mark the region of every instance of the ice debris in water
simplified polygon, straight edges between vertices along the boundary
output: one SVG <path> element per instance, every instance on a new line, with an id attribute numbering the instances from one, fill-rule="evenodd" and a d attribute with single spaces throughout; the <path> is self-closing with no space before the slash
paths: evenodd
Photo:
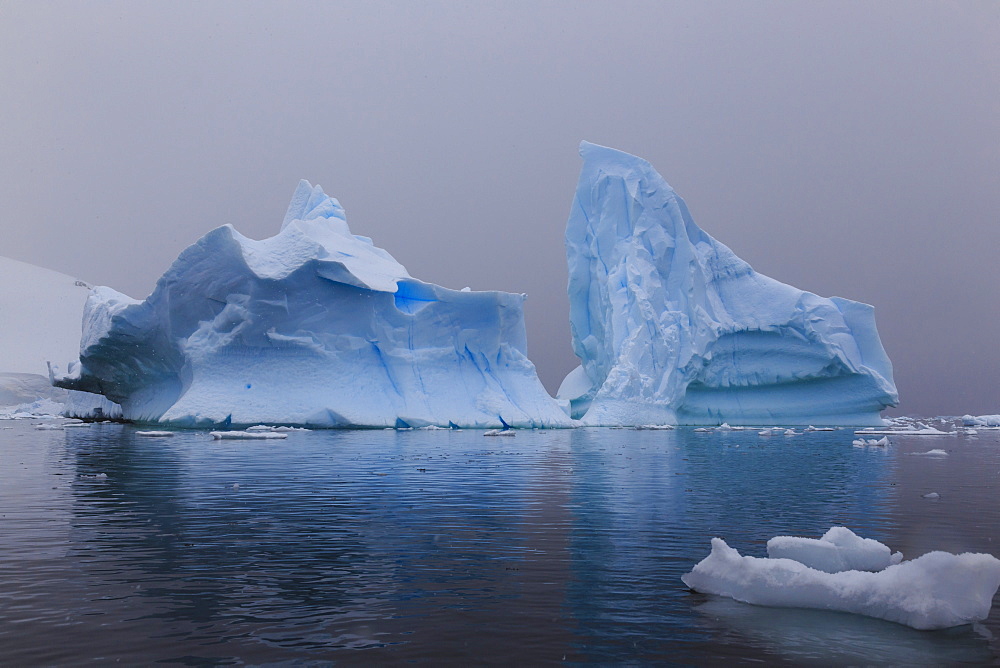
<path id="1" fill-rule="evenodd" d="M 856 439 L 853 441 L 853 445 L 858 446 L 885 446 L 889 445 L 888 437 L 884 436 L 880 439 Z"/>
<path id="2" fill-rule="evenodd" d="M 230 431 L 211 431 L 210 434 L 215 440 L 255 440 L 278 439 L 287 439 L 288 433 L 264 432 Z"/>
<path id="3" fill-rule="evenodd" d="M 146 300 L 140 302 L 105 287 L 95 288 L 86 303 L 79 362 L 52 379 L 60 387 L 101 393 L 121 405 L 124 417 L 135 421 L 197 427 L 251 425 L 261 423 L 326 427 L 422 427 L 427 425 L 477 427 L 567 427 L 573 424 L 558 403 L 545 392 L 527 356 L 522 294 L 452 290 L 414 279 L 390 254 L 365 237 L 352 234 L 340 203 L 303 180 L 296 189 L 278 235 L 259 241 L 245 237 L 228 224 L 217 228 L 181 253 Z"/>
<path id="4" fill-rule="evenodd" d="M 589 425 L 688 424 L 828 424 L 883 424 L 879 411 L 898 402 L 891 364 L 880 342 L 871 306 L 840 298 L 823 298 L 763 276 L 696 225 L 683 201 L 648 162 L 626 153 L 584 142 L 579 149 L 584 162 L 566 231 L 572 340 L 581 365 L 564 379 L 557 397 L 570 403 L 571 413 Z"/>
<path id="5" fill-rule="evenodd" d="M 936 457 L 948 456 L 948 452 L 942 449 L 933 449 L 923 452 L 912 452 L 907 454 L 913 455 L 934 456 Z"/>
<path id="6" fill-rule="evenodd" d="M 169 431 L 155 430 L 138 430 L 134 432 L 136 436 L 149 437 L 171 437 L 175 435 L 174 432 Z"/>
<path id="7" fill-rule="evenodd" d="M 493 430 L 484 431 L 483 435 L 490 437 L 512 437 L 516 436 L 515 430 L 509 429 L 493 429 Z"/>
<path id="8" fill-rule="evenodd" d="M 810 608 L 854 613 L 900 623 L 922 630 L 947 628 L 983 620 L 989 615 L 993 598 L 1000 584 L 1000 561 L 991 555 L 968 553 L 958 555 L 937 551 L 928 553 L 916 559 L 892 564 L 879 571 L 845 570 L 830 573 L 789 558 L 759 558 L 741 555 L 719 538 L 712 538 L 712 553 L 681 578 L 686 585 L 699 592 L 729 597 L 742 602 L 766 606 Z M 850 558 L 874 556 L 876 549 L 856 542 L 852 533 L 847 545 L 861 546 L 853 555 L 849 547 L 838 554 L 852 554 Z M 827 564 L 828 555 L 806 549 L 798 555 L 813 564 Z M 878 548 L 880 558 L 888 552 Z"/>

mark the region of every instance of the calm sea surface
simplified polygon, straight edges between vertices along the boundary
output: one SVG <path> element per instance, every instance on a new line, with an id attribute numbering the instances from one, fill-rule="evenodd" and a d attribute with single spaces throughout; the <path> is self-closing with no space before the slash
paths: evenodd
<path id="1" fill-rule="evenodd" d="M 290 434 L 285 441 L 214 441 L 204 432 L 181 432 L 169 439 L 142 438 L 129 425 L 107 424 L 43 432 L 28 421 L 0 421 L 0 661 L 3 665 L 140 663 L 215 664 L 518 664 L 579 663 L 616 664 L 987 664 L 1000 662 L 1000 604 L 984 624 L 923 633 L 896 624 L 842 614 L 754 607 L 687 591 L 679 578 L 709 552 L 709 538 L 718 535 L 745 554 L 764 556 L 766 539 L 779 534 L 817 537 L 832 525 L 843 525 L 914 557 L 934 549 L 1000 553 L 1000 431 L 950 437 L 892 437 L 888 448 L 854 448 L 852 430 L 761 438 L 755 431 L 720 433 L 599 429 L 519 431 L 515 438 L 490 438 L 477 431 L 317 431 Z M 948 456 L 917 455 L 937 447 Z"/>

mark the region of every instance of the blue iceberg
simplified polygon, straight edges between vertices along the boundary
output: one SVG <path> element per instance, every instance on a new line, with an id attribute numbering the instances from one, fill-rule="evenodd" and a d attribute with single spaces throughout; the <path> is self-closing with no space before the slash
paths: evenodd
<path id="1" fill-rule="evenodd" d="M 101 394 L 121 405 L 124 417 L 141 422 L 196 427 L 266 423 L 328 427 L 564 427 L 573 424 L 557 403 L 545 392 L 527 355 L 521 293 L 455 291 L 414 279 L 388 252 L 374 246 L 370 239 L 351 234 L 341 205 L 304 180 L 297 188 L 278 235 L 259 241 L 246 238 L 229 225 L 217 228 L 181 253 L 146 300 L 140 302 L 107 288 L 95 288 L 86 303 L 79 361 L 53 380 L 57 386 Z"/>
<path id="2" fill-rule="evenodd" d="M 580 151 L 584 162 L 566 232 L 573 348 L 583 364 L 567 376 L 559 390 L 559 399 L 570 402 L 572 416 L 590 425 L 688 424 L 776 424 L 881 425 L 880 410 L 898 403 L 892 367 L 879 339 L 871 306 L 841 298 L 823 298 L 763 276 L 695 224 L 685 204 L 648 162 L 627 153 L 583 142 Z"/>

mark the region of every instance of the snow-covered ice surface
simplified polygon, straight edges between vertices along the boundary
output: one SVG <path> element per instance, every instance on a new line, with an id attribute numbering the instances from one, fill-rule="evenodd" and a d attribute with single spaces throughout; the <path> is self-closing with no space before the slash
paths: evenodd
<path id="1" fill-rule="evenodd" d="M 763 276 L 695 224 L 683 201 L 648 162 L 626 153 L 583 142 L 580 151 L 584 162 L 566 233 L 573 347 L 582 364 L 565 378 L 557 396 L 570 402 L 572 415 L 589 425 L 692 424 L 882 425 L 879 411 L 898 402 L 891 364 L 880 342 L 871 306 L 837 297 L 826 299 Z"/>
<path id="2" fill-rule="evenodd" d="M 794 560 L 812 568 L 829 573 L 851 570 L 880 571 L 902 560 L 903 555 L 898 552 L 893 554 L 889 547 L 875 540 L 861 537 L 845 527 L 833 527 L 819 539 L 789 536 L 776 536 L 767 541 L 767 551 L 770 558 L 785 558 Z"/>
<path id="3" fill-rule="evenodd" d="M 90 286 L 68 275 L 0 256 L 0 310 L 3 320 L 0 330 L 0 372 L 8 373 L 31 374 L 44 378 L 47 374 L 46 362 L 73 358 L 79 349 L 82 312 L 90 291 Z"/>
<path id="4" fill-rule="evenodd" d="M 850 570 L 832 573 L 822 571 L 791 559 L 742 556 L 719 538 L 712 538 L 712 553 L 681 578 L 686 585 L 699 592 L 729 597 L 747 603 L 766 606 L 810 608 L 854 613 L 892 621 L 923 630 L 947 628 L 984 620 L 990 612 L 993 597 L 1000 586 L 1000 560 L 988 554 L 930 552 L 916 559 L 888 566 L 877 572 Z M 823 561 L 818 556 L 810 555 L 816 561 Z"/>
<path id="5" fill-rule="evenodd" d="M 91 286 L 68 275 L 0 256 L 0 384 L 0 419 L 49 416 L 65 414 L 78 417 L 102 416 L 115 418 L 121 412 L 102 397 L 53 387 L 49 381 L 47 362 L 73 358 L 79 351 L 82 314 Z"/>
<path id="6" fill-rule="evenodd" d="M 340 204 L 303 180 L 295 192 L 278 235 L 257 242 L 227 225 L 214 229 L 181 254 L 142 303 L 104 287 L 96 288 L 86 303 L 80 359 L 55 381 L 64 388 L 97 392 L 122 405 L 124 417 L 141 422 L 196 427 L 266 423 L 328 427 L 505 427 L 565 427 L 573 423 L 543 388 L 527 356 L 521 294 L 453 290 L 416 280 L 390 254 L 350 231 Z"/>

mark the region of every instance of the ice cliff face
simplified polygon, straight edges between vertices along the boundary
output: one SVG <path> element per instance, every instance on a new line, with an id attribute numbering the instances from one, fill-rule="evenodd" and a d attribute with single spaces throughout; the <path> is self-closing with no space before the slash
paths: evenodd
<path id="1" fill-rule="evenodd" d="M 455 291 L 411 278 L 404 267 L 366 238 L 351 234 L 340 204 L 303 180 L 296 191 L 278 235 L 258 242 L 245 237 L 229 225 L 217 228 L 182 253 L 142 303 L 107 288 L 95 288 L 86 306 L 80 361 L 54 383 L 63 387 L 100 393 L 120 404 L 127 419 L 193 426 L 263 422 L 330 427 L 458 426 L 462 427 L 569 426 L 571 422 L 542 387 L 527 356 L 521 294 Z"/>
<path id="2" fill-rule="evenodd" d="M 763 276 L 696 225 L 683 201 L 647 162 L 629 154 L 584 142 L 580 148 L 584 163 L 566 233 L 573 347 L 583 364 L 565 379 L 558 396 L 571 402 L 573 415 L 592 425 L 634 425 L 652 423 L 707 424 L 882 424 L 879 411 L 898 402 L 891 365 L 877 334 L 872 306 L 838 298 L 822 298 Z"/>

